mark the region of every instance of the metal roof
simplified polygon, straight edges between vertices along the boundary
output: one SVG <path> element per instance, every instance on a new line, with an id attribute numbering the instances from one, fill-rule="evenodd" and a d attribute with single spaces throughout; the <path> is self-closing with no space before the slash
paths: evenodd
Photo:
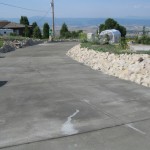
<path id="1" fill-rule="evenodd" d="M 11 22 L 7 21 L 0 21 L 0 28 L 2 28 Z"/>
<path id="2" fill-rule="evenodd" d="M 11 29 L 20 28 L 25 28 L 25 25 L 17 23 L 11 22 L 10 23 L 4 26 L 3 28 Z"/>

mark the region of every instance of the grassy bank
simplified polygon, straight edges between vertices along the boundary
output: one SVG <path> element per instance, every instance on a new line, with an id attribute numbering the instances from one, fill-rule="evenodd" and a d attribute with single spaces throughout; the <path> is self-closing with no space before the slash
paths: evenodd
<path id="1" fill-rule="evenodd" d="M 84 48 L 92 49 L 96 51 L 104 52 L 115 53 L 116 54 L 129 53 L 129 51 L 127 50 L 121 50 L 118 45 L 113 45 L 107 44 L 105 45 L 95 44 L 88 42 L 86 43 L 81 43 L 81 47 Z"/>
<path id="2" fill-rule="evenodd" d="M 18 36 L 6 36 L 2 38 L 5 40 L 9 40 L 10 41 L 17 40 L 21 41 L 27 39 L 26 37 Z"/>
<path id="3" fill-rule="evenodd" d="M 3 41 L 4 42 L 1 38 L 0 40 L 0 49 L 3 45 Z"/>
<path id="4" fill-rule="evenodd" d="M 81 43 L 81 47 L 84 48 L 92 49 L 96 51 L 103 52 L 107 52 L 117 54 L 126 54 L 124 53 L 131 54 L 136 52 L 132 52 L 129 50 L 125 50 L 121 49 L 119 45 L 112 45 L 108 44 L 104 45 L 96 44 L 88 42 L 84 43 Z M 150 56 L 150 51 L 140 51 L 135 53 L 139 54 L 149 54 Z"/>

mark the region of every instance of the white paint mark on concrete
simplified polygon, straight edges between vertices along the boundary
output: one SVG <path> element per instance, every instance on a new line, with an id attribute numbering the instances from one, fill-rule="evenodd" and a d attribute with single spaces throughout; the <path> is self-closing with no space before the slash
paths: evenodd
<path id="1" fill-rule="evenodd" d="M 132 129 L 140 133 L 145 135 L 146 133 L 134 127 L 133 124 L 126 124 L 127 127 Z"/>
<path id="2" fill-rule="evenodd" d="M 79 110 L 76 110 L 76 111 L 73 115 L 69 116 L 67 121 L 63 124 L 61 131 L 63 132 L 63 134 L 67 135 L 71 135 L 79 133 L 77 132 L 79 131 L 75 129 L 73 124 L 71 122 L 73 117 L 75 117 L 79 112 Z"/>

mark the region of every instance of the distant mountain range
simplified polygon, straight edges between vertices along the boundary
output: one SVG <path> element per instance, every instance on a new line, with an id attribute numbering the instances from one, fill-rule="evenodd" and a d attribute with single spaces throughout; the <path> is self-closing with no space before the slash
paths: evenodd
<path id="1" fill-rule="evenodd" d="M 60 26 L 65 22 L 68 26 L 75 27 L 82 27 L 97 26 L 102 23 L 104 23 L 104 21 L 108 18 L 55 18 L 55 24 L 56 26 Z M 121 24 L 125 26 L 150 26 L 150 18 L 148 19 L 149 18 L 132 17 L 129 17 L 125 18 L 113 18 L 116 20 Z M 52 23 L 52 19 L 48 17 L 43 17 L 43 18 L 39 16 L 34 16 L 36 17 L 32 17 L 28 18 L 31 25 L 35 20 L 37 22 L 40 27 L 42 27 L 45 22 L 48 22 L 51 27 Z M 0 20 L 6 20 L 14 22 L 18 22 L 19 23 L 20 18 L 0 18 Z"/>

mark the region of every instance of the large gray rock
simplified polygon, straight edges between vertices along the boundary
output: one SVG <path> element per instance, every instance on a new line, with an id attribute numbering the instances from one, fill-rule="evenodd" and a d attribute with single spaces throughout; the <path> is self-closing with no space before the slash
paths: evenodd
<path id="1" fill-rule="evenodd" d="M 5 53 L 10 52 L 15 50 L 15 46 L 10 42 L 6 42 L 5 44 L 4 42 L 4 45 L 0 50 L 1 53 Z"/>

